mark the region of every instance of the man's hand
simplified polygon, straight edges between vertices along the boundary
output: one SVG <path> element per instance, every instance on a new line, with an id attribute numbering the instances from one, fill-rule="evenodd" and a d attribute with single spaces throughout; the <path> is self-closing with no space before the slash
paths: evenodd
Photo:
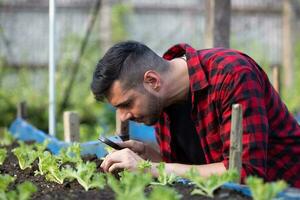
<path id="1" fill-rule="evenodd" d="M 155 147 L 151 147 L 149 144 L 135 140 L 129 140 L 117 144 L 122 147 L 130 149 L 137 154 L 142 158 L 146 160 L 149 160 L 157 162 L 161 161 L 161 157 L 159 151 L 156 150 Z"/>
<path id="2" fill-rule="evenodd" d="M 104 172 L 112 172 L 118 169 L 127 169 L 130 171 L 134 171 L 137 169 L 138 163 L 140 163 L 143 159 L 131 150 L 128 148 L 126 148 L 121 150 L 115 151 L 107 155 L 102 163 L 100 167 L 102 168 Z"/>
<path id="3" fill-rule="evenodd" d="M 118 143 L 118 145 L 124 148 L 128 148 L 140 156 L 144 158 L 145 158 L 146 147 L 145 143 L 139 141 L 133 140 L 129 140 L 127 141 L 123 141 L 125 142 Z"/>

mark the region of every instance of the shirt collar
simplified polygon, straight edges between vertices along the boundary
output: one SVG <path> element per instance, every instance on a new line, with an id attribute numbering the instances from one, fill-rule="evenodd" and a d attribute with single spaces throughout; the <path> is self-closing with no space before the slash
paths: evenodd
<path id="1" fill-rule="evenodd" d="M 197 51 L 192 47 L 189 45 L 184 43 L 180 43 L 180 44 L 175 45 L 170 48 L 164 53 L 163 58 L 167 60 L 171 60 L 175 58 L 181 57 L 184 55 L 186 56 L 188 68 L 190 82 L 190 86 L 192 93 L 192 94 L 197 91 L 205 88 L 209 85 L 205 74 L 202 66 L 199 59 Z"/>

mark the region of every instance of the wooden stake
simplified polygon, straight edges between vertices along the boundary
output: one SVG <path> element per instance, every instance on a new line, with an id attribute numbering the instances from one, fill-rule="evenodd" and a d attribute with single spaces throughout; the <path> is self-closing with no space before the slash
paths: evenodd
<path id="1" fill-rule="evenodd" d="M 238 177 L 238 182 L 240 182 L 242 163 L 242 136 L 243 132 L 242 123 L 242 108 L 240 104 L 234 104 L 232 107 L 231 125 L 230 142 L 230 146 L 229 165 L 229 169 L 235 169 L 238 171 L 239 179 Z"/>
<path id="2" fill-rule="evenodd" d="M 23 101 L 19 103 L 17 109 L 17 117 L 19 118 L 26 119 L 27 117 L 27 106 L 26 101 Z"/>
<path id="3" fill-rule="evenodd" d="M 280 66 L 277 64 L 275 64 L 271 66 L 272 70 L 272 79 L 273 85 L 276 91 L 280 94 Z"/>
<path id="4" fill-rule="evenodd" d="M 294 12 L 291 0 L 284 0 L 283 3 L 283 19 L 282 17 L 283 25 L 282 39 L 283 43 L 283 54 L 282 54 L 284 74 L 284 86 L 289 89 L 292 88 L 293 84 L 294 77 L 293 56 L 293 39 L 292 41 L 293 35 L 293 27 L 295 26 L 294 21 Z"/>
<path id="5" fill-rule="evenodd" d="M 230 30 L 231 8 L 231 0 L 206 0 L 206 23 L 205 34 L 206 32 L 205 39 L 205 44 L 206 48 L 217 47 L 223 47 L 228 48 L 230 45 Z"/>
<path id="6" fill-rule="evenodd" d="M 67 142 L 78 142 L 79 140 L 79 118 L 77 113 L 69 111 L 65 112 L 64 113 L 64 140 Z"/>
<path id="7" fill-rule="evenodd" d="M 129 133 L 129 123 L 128 121 L 124 122 L 121 121 L 119 115 L 117 111 L 116 116 L 116 134 L 123 135 L 128 135 Z"/>

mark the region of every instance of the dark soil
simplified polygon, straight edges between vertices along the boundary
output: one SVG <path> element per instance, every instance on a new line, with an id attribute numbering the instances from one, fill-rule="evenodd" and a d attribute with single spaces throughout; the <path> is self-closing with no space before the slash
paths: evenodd
<path id="1" fill-rule="evenodd" d="M 101 190 L 97 189 L 93 189 L 86 191 L 75 181 L 71 182 L 67 182 L 61 185 L 54 182 L 50 182 L 46 181 L 44 177 L 39 175 L 34 176 L 34 171 L 37 170 L 37 161 L 34 163 L 32 168 L 30 169 L 21 170 L 19 167 L 17 158 L 11 153 L 11 149 L 12 149 L 18 145 L 15 142 L 12 146 L 7 147 L 8 153 L 6 160 L 0 168 L 0 174 L 8 174 L 17 177 L 16 180 L 10 189 L 14 189 L 16 185 L 25 181 L 25 180 L 30 181 L 38 187 L 38 191 L 32 196 L 32 199 L 55 200 L 79 199 L 82 200 L 89 199 L 87 200 L 94 199 L 109 200 L 114 199 L 114 193 L 108 186 Z M 252 199 L 232 190 L 222 189 L 217 190 L 214 199 L 247 200 Z M 192 196 L 190 194 L 193 189 L 193 186 L 180 184 L 179 183 L 172 186 L 182 195 L 182 199 L 196 200 L 197 199 L 212 199 L 210 198 L 196 195 Z M 91 156 L 83 158 L 84 160 L 88 160 L 96 162 L 98 169 L 101 163 L 102 162 L 95 157 Z M 152 190 L 149 186 L 146 190 L 146 195 Z"/>

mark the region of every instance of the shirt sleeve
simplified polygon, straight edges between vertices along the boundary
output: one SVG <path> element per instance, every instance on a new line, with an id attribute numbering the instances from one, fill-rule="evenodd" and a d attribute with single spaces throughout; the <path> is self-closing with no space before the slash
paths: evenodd
<path id="1" fill-rule="evenodd" d="M 267 157 L 268 135 L 268 121 L 264 97 L 264 82 L 260 78 L 258 73 L 248 68 L 245 68 L 236 73 L 228 75 L 225 79 L 223 85 L 224 91 L 220 96 L 220 100 L 222 109 L 221 136 L 223 144 L 223 163 L 228 170 L 229 164 L 230 132 L 231 128 L 231 110 L 233 104 L 241 104 L 243 112 L 243 125 L 242 148 L 243 146 L 242 155 L 242 168 L 241 175 L 243 180 L 248 175 L 255 175 L 266 178 L 266 165 Z"/>

